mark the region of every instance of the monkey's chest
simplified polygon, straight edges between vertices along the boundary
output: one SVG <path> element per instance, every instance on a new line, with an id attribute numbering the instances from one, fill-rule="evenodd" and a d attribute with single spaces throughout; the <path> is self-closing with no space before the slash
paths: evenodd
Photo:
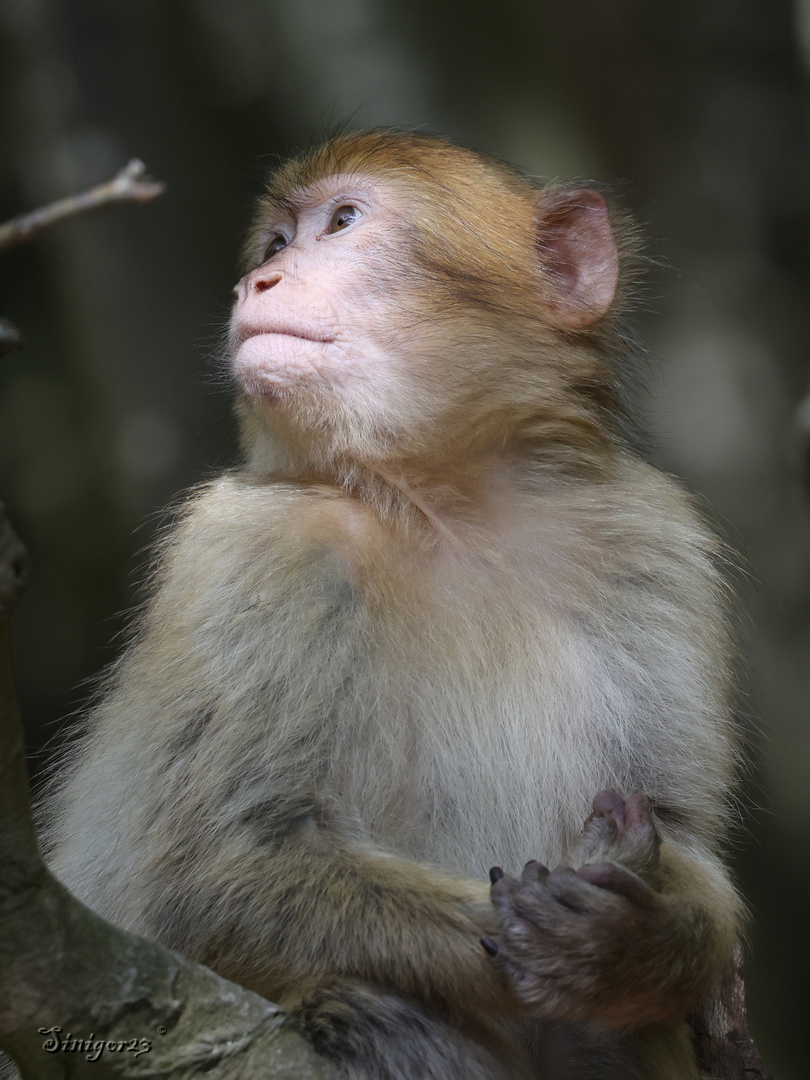
<path id="1" fill-rule="evenodd" d="M 353 590 L 350 610 L 332 618 L 326 646 L 312 641 L 294 700 L 312 702 L 325 729 L 311 717 L 312 738 L 323 739 L 319 771 L 313 782 L 313 797 L 328 807 L 336 807 L 347 828 L 370 842 L 408 857 L 438 863 L 481 877 L 494 864 L 517 868 L 530 858 L 556 859 L 587 813 L 589 792 L 580 788 L 582 777 L 597 769 L 588 744 L 568 726 L 584 716 L 589 705 L 582 684 L 582 659 L 560 633 L 549 635 L 542 606 L 512 602 L 481 585 L 477 604 L 440 591 L 426 602 L 423 590 L 400 588 L 397 601 L 383 618 L 377 598 Z M 571 740 L 581 743 L 572 754 Z"/>
<path id="2" fill-rule="evenodd" d="M 587 813 L 594 791 L 618 785 L 597 726 L 602 704 L 594 699 L 597 659 L 576 626 L 545 600 L 536 582 L 457 563 L 431 576 L 413 572 L 405 563 L 364 568 L 340 552 L 320 548 L 303 558 L 274 556 L 273 567 L 253 567 L 252 584 L 243 582 L 245 601 L 232 616 L 219 611 L 206 620 L 206 641 L 216 645 L 200 664 L 201 682 L 219 697 L 216 758 L 241 760 L 239 815 L 267 805 L 295 821 L 321 819 L 353 840 L 481 876 L 495 863 L 515 870 L 532 857 L 554 862 Z"/>

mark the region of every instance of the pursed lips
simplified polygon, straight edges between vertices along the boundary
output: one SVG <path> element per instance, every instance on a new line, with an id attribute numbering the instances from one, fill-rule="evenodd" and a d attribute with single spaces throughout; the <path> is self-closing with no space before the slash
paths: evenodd
<path id="1" fill-rule="evenodd" d="M 329 335 L 319 334 L 294 327 L 279 325 L 267 325 L 257 326 L 238 327 L 235 337 L 237 346 L 254 337 L 264 335 L 272 335 L 285 336 L 318 343 L 332 343 L 335 338 Z"/>

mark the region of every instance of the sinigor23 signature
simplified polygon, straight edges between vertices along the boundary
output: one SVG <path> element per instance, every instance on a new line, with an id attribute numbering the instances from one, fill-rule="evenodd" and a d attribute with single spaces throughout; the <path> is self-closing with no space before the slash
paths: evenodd
<path id="1" fill-rule="evenodd" d="M 146 1038 L 138 1037 L 127 1039 L 108 1040 L 98 1039 L 91 1033 L 89 1037 L 82 1037 L 74 1035 L 70 1032 L 63 1034 L 61 1026 L 39 1027 L 39 1033 L 50 1037 L 42 1043 L 42 1049 L 50 1053 L 64 1052 L 75 1053 L 83 1053 L 88 1061 L 98 1061 L 104 1051 L 116 1053 L 132 1053 L 135 1057 L 152 1050 L 152 1041 Z M 165 1029 L 158 1029 L 161 1034 L 165 1033 Z"/>

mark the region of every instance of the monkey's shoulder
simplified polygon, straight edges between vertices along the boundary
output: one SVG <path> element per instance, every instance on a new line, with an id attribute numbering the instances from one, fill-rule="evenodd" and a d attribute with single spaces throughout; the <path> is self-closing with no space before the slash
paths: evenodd
<path id="1" fill-rule="evenodd" d="M 224 475 L 200 491 L 191 508 L 195 532 L 202 527 L 211 539 L 221 534 L 223 544 L 253 539 L 262 546 L 281 545 L 286 548 L 301 550 L 316 546 L 337 548 L 362 545 L 366 541 L 377 545 L 383 538 L 384 529 L 378 515 L 360 499 L 338 487 L 323 483 L 260 480 L 238 473 Z"/>
<path id="2" fill-rule="evenodd" d="M 646 464 L 628 460 L 610 484 L 590 485 L 587 493 L 572 485 L 534 485 L 519 491 L 502 488 L 480 527 L 460 528 L 447 541 L 416 511 L 405 521 L 328 484 L 261 481 L 241 473 L 224 474 L 193 496 L 166 547 L 162 585 L 172 591 L 172 579 L 181 583 L 186 603 L 189 597 L 230 598 L 261 594 L 267 600 L 304 587 L 311 594 L 344 583 L 372 602 L 380 589 L 402 601 L 419 593 L 429 605 L 438 587 L 443 603 L 448 589 L 459 603 L 469 591 L 477 597 L 489 585 L 504 599 L 508 593 L 519 607 L 546 599 L 558 606 L 624 610 L 629 595 L 659 599 L 662 591 L 682 598 L 716 583 L 713 540 L 678 485 Z M 696 608 L 706 606 L 696 597 Z"/>
<path id="3" fill-rule="evenodd" d="M 379 547 L 383 526 L 373 512 L 360 501 L 336 489 L 318 485 L 254 481 L 238 473 L 224 475 L 198 490 L 186 504 L 183 514 L 164 546 L 159 584 L 164 591 L 175 580 L 182 581 L 186 595 L 202 595 L 220 588 L 225 592 L 241 592 L 276 582 L 280 589 L 287 582 L 304 577 L 313 585 L 321 574 L 331 578 L 350 578 L 365 549 Z"/>

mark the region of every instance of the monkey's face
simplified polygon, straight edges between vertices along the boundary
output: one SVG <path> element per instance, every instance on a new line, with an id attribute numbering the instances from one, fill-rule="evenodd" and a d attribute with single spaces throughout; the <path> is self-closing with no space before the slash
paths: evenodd
<path id="1" fill-rule="evenodd" d="M 392 294 L 400 278 L 385 253 L 401 249 L 406 240 L 402 218 L 373 185 L 337 175 L 299 193 L 295 204 L 268 217 L 262 228 L 260 264 L 246 274 L 236 287 L 230 333 L 234 370 L 240 388 L 261 408 L 282 409 L 323 397 L 361 404 L 373 385 L 375 397 L 387 398 L 395 371 L 390 354 L 395 335 L 388 331 L 394 308 Z M 397 318 L 397 330 L 402 333 L 402 320 Z"/>
<path id="2" fill-rule="evenodd" d="M 619 265 L 603 199 L 584 190 L 537 192 L 528 182 L 474 153 L 417 136 L 394 140 L 374 132 L 340 139 L 278 170 L 261 204 L 246 255 L 248 271 L 237 286 L 229 340 L 232 365 L 239 389 L 246 445 L 258 461 L 264 442 L 327 470 L 337 461 L 377 466 L 397 459 L 440 460 L 501 444 L 515 428 L 548 415 L 571 415 L 570 428 L 582 427 L 575 383 L 595 385 L 605 377 L 599 351 L 580 344 L 612 305 Z"/>
<path id="3" fill-rule="evenodd" d="M 259 422 L 300 442 L 305 432 L 309 453 L 326 451 L 326 456 L 390 457 L 394 447 L 400 452 L 432 433 L 469 389 L 473 352 L 482 345 L 485 328 L 444 310 L 436 287 L 426 287 L 426 274 L 415 253 L 413 218 L 401 209 L 402 197 L 395 187 L 373 178 L 339 175 L 322 180 L 297 194 L 294 202 L 269 214 L 257 232 L 258 263 L 236 286 L 229 341 L 234 373 L 246 407 Z M 463 351 L 469 363 L 463 371 L 453 364 L 452 355 Z"/>

